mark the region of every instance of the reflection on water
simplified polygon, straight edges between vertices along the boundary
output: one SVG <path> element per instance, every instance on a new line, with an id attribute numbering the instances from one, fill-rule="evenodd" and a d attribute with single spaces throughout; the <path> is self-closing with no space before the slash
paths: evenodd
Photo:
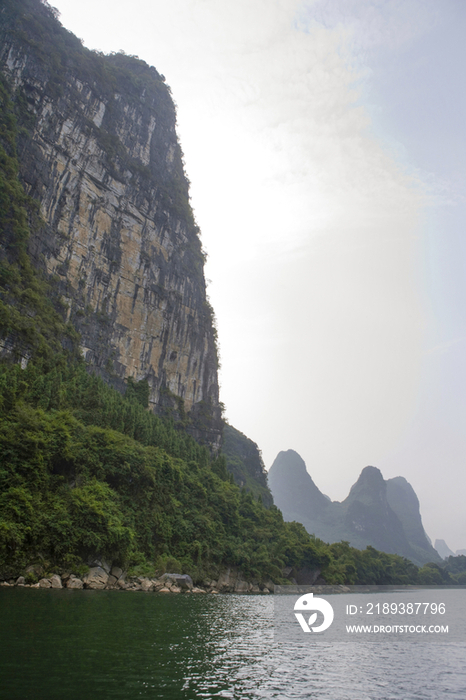
<path id="1" fill-rule="evenodd" d="M 2 696 L 11 700 L 49 700 L 80 697 L 117 698 L 163 698 L 167 700 L 193 700 L 201 698 L 334 700 L 434 700 L 440 698 L 466 700 L 465 645 L 456 643 L 395 642 L 388 639 L 375 645 L 371 642 L 318 644 L 310 648 L 305 634 L 291 645 L 273 641 L 273 596 L 167 596 L 130 592 L 0 589 L 0 669 Z M 464 591 L 448 591 L 451 596 L 462 594 L 461 614 L 466 618 Z"/>

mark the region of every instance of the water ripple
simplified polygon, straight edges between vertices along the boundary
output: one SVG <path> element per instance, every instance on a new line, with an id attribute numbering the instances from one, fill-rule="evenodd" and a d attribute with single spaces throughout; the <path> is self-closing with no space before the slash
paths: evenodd
<path id="1" fill-rule="evenodd" d="M 274 639 L 273 598 L 262 596 L 164 596 L 121 592 L 0 589 L 0 668 L 4 697 L 10 700 L 52 700 L 80 696 L 131 700 L 138 698 L 173 700 L 211 700 L 218 698 L 240 700 L 436 700 L 466 700 L 465 645 L 461 644 L 383 641 L 378 644 L 361 641 L 357 643 L 322 643 L 311 648 L 300 637 L 292 646 Z"/>

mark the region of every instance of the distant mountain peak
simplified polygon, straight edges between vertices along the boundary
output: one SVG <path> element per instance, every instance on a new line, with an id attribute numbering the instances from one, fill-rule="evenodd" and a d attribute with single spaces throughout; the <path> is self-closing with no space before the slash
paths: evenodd
<path id="1" fill-rule="evenodd" d="M 435 539 L 435 549 L 439 554 L 442 559 L 446 559 L 450 556 L 455 556 L 454 552 L 451 550 L 443 539 Z"/>
<path id="2" fill-rule="evenodd" d="M 289 449 L 278 454 L 268 473 L 268 481 L 269 487 L 274 497 L 274 502 L 283 513 L 290 513 L 294 515 L 291 519 L 302 522 L 298 517 L 304 512 L 321 513 L 332 503 L 316 486 L 307 470 L 305 462 L 296 451 Z"/>
<path id="3" fill-rule="evenodd" d="M 284 451 L 280 451 L 274 463 L 274 464 L 279 463 L 284 459 L 288 460 L 287 461 L 287 465 L 288 469 L 294 469 L 308 472 L 307 471 L 306 465 L 303 459 L 297 452 L 292 449 L 289 449 Z"/>
<path id="4" fill-rule="evenodd" d="M 419 507 L 419 501 L 413 489 L 404 477 L 397 477 L 385 481 L 379 468 L 367 465 L 361 472 L 356 483 L 352 486 L 346 499 L 340 503 L 330 501 L 318 488 L 307 471 L 304 460 L 293 450 L 279 452 L 270 470 L 268 480 L 276 506 L 282 510 L 285 520 L 295 520 L 302 523 L 308 531 L 327 542 L 346 540 L 353 546 L 363 549 L 369 544 L 385 552 L 398 554 L 420 564 L 440 559 L 424 532 Z"/>
<path id="5" fill-rule="evenodd" d="M 358 479 L 355 484 L 351 487 L 350 492 L 346 500 L 350 499 L 356 494 L 366 491 L 373 492 L 377 491 L 385 494 L 386 489 L 386 485 L 381 472 L 378 468 L 371 466 L 367 466 L 362 470 Z"/>

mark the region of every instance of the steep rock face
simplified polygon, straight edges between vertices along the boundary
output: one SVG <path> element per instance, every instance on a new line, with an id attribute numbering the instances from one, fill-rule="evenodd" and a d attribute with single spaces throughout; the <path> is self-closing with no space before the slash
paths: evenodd
<path id="1" fill-rule="evenodd" d="M 39 202 L 45 225 L 28 246 L 36 265 L 60 279 L 60 290 L 68 306 L 68 317 L 81 333 L 83 356 L 105 378 L 123 389 L 125 378 L 146 379 L 150 387 L 150 406 L 157 411 L 171 410 L 185 418 L 185 411 L 192 419 L 192 433 L 218 447 L 221 428 L 218 394 L 217 357 L 212 312 L 206 296 L 203 268 L 204 258 L 189 203 L 188 184 L 183 171 L 182 156 L 175 130 L 176 115 L 169 91 L 157 71 L 136 58 L 120 55 L 104 56 L 84 49 L 76 38 L 61 27 L 51 10 L 36 0 L 6 1 L 0 15 L 0 68 L 9 85 L 21 128 L 18 141 L 21 180 L 27 193 Z"/>
<path id="2" fill-rule="evenodd" d="M 430 553 L 430 561 L 438 561 L 438 554 L 432 545 L 427 536 L 422 523 L 419 500 L 414 490 L 407 480 L 403 477 L 395 477 L 386 481 L 388 503 L 399 519 L 411 547 L 419 553 L 420 558 L 425 557 L 426 553 Z"/>
<path id="3" fill-rule="evenodd" d="M 352 542 L 357 542 L 359 547 L 369 544 L 383 551 L 390 553 L 396 553 L 408 557 L 413 555 L 401 522 L 390 506 L 387 499 L 387 486 L 379 469 L 369 466 L 363 469 L 357 482 L 352 487 L 348 496 L 341 504 L 344 514 L 344 527 L 351 534 Z"/>

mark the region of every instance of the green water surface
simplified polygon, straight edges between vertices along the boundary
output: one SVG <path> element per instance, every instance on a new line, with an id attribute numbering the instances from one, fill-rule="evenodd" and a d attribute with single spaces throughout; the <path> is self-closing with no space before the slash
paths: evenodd
<path id="1" fill-rule="evenodd" d="M 168 595 L 139 592 L 0 588 L 0 700 L 105 700 L 116 699 L 213 700 L 217 698 L 231 698 L 235 700 L 429 700 L 466 700 L 466 644 L 463 637 L 405 642 L 386 636 L 376 642 L 373 635 L 357 641 L 332 641 L 324 635 L 305 635 L 298 624 L 290 642 L 281 641 L 278 627 L 274 632 L 274 609 L 280 609 L 280 596 L 200 595 L 190 594 Z M 466 630 L 466 590 L 442 591 L 447 609 L 454 611 L 455 625 Z M 367 597 L 344 597 L 359 608 L 367 603 Z"/>
<path id="2" fill-rule="evenodd" d="M 111 591 L 85 591 L 18 589 L 0 589 L 0 697 L 10 700 L 36 700 L 60 698 L 134 698 L 143 697 L 173 699 L 205 697 L 232 697 L 228 691 L 228 679 L 218 679 L 216 659 L 230 645 L 242 646 L 244 629 L 255 635 L 250 626 L 251 601 L 254 615 L 269 616 L 267 599 L 243 598 L 240 607 L 233 605 L 238 597 L 195 595 L 164 595 Z"/>

